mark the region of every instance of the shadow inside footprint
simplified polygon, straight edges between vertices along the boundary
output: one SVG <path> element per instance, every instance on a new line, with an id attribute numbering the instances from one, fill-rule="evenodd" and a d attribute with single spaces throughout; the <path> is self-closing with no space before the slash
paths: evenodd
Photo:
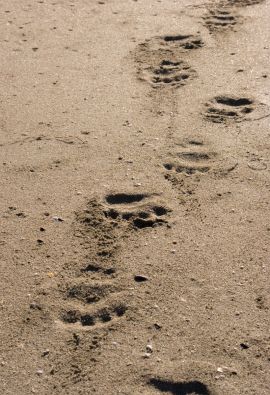
<path id="1" fill-rule="evenodd" d="M 154 378 L 150 379 L 149 384 L 153 386 L 157 389 L 162 392 L 171 392 L 171 394 L 176 395 L 186 395 L 190 394 L 199 395 L 211 395 L 210 391 L 209 390 L 206 385 L 199 381 L 194 381 L 184 382 L 180 383 L 167 380 L 157 379 L 158 378 Z"/>
<path id="2" fill-rule="evenodd" d="M 217 103 L 229 106 L 237 107 L 242 106 L 249 105 L 253 104 L 253 101 L 250 99 L 243 97 L 237 98 L 225 96 L 219 96 L 215 98 L 215 99 Z"/>
<path id="3" fill-rule="evenodd" d="M 106 199 L 107 203 L 112 204 L 130 204 L 139 202 L 145 199 L 145 198 L 149 196 L 146 194 L 135 194 L 121 193 L 118 193 L 114 194 L 110 194 L 106 196 Z"/>

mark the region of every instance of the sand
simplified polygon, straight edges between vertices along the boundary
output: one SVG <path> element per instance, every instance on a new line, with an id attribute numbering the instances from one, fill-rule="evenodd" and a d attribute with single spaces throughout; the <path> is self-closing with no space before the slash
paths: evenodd
<path id="1" fill-rule="evenodd" d="M 35 1 L 15 0 L 1 3 L 1 94 L 0 98 L 1 218 L 0 248 L 1 264 L 1 321 L 0 393 L 4 395 L 99 394 L 151 395 L 164 393 L 178 395 L 270 395 L 270 388 L 269 199 L 269 128 L 270 112 L 269 83 L 270 1 L 226 0 L 204 2 L 200 0 L 121 0 Z"/>

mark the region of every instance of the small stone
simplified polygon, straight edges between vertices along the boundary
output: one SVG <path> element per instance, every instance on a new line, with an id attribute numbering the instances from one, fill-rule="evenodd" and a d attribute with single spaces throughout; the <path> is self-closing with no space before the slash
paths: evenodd
<path id="1" fill-rule="evenodd" d="M 47 356 L 48 355 L 50 351 L 48 349 L 44 351 L 43 351 L 41 355 L 43 357 Z"/>
<path id="2" fill-rule="evenodd" d="M 41 375 L 45 372 L 41 369 L 39 369 L 35 372 L 39 375 Z"/>
<path id="3" fill-rule="evenodd" d="M 148 353 L 152 353 L 153 351 L 153 346 L 151 344 L 147 344 L 146 347 L 146 352 Z"/>
<path id="4" fill-rule="evenodd" d="M 51 218 L 53 219 L 53 220 L 57 222 L 63 222 L 64 221 L 61 217 L 55 216 Z"/>
<path id="5" fill-rule="evenodd" d="M 242 349 L 248 349 L 250 346 L 246 343 L 241 343 L 240 346 Z"/>
<path id="6" fill-rule="evenodd" d="M 158 323 L 155 323 L 154 326 L 155 329 L 159 330 L 163 327 Z"/>

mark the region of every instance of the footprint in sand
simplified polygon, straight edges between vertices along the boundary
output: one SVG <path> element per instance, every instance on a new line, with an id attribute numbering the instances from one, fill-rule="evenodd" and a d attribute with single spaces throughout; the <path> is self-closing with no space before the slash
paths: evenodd
<path id="1" fill-rule="evenodd" d="M 131 228 L 136 230 L 151 227 L 153 227 L 167 223 L 166 217 L 170 210 L 164 205 L 158 202 L 154 196 L 149 194 L 135 194 L 118 193 L 112 194 L 106 196 L 105 200 L 107 204 L 107 207 L 104 212 L 106 218 L 115 221 L 120 225 Z"/>
<path id="2" fill-rule="evenodd" d="M 140 80 L 148 82 L 153 88 L 172 87 L 179 87 L 185 85 L 190 80 L 196 77 L 197 75 L 196 71 L 184 60 L 182 58 L 186 53 L 192 50 L 198 49 L 204 46 L 204 42 L 200 36 L 188 34 L 172 34 L 152 38 L 147 40 L 139 45 L 136 49 L 134 54 L 138 77 Z"/>
<path id="3" fill-rule="evenodd" d="M 178 60 L 171 56 L 163 59 L 160 62 L 158 58 L 155 63 L 153 56 L 152 61 L 150 66 L 143 69 L 141 75 L 141 79 L 147 81 L 153 88 L 168 87 L 178 87 L 186 85 L 187 81 L 194 78 L 196 74 L 195 70 L 191 68 L 188 63 L 182 60 Z"/>
<path id="4" fill-rule="evenodd" d="M 187 189 L 189 194 L 193 193 L 202 176 L 209 173 L 213 177 L 219 177 L 224 176 L 234 169 L 237 164 L 232 160 L 223 158 L 214 151 L 210 149 L 202 140 L 196 139 L 188 139 L 177 145 L 176 144 L 173 150 L 168 155 L 169 159 L 163 163 L 163 167 L 166 169 L 165 178 L 171 183 L 173 187 L 180 188 L 183 192 Z"/>
<path id="5" fill-rule="evenodd" d="M 112 264 L 116 261 L 118 249 L 118 240 L 133 231 L 145 228 L 150 228 L 167 223 L 167 215 L 170 210 L 159 202 L 157 194 L 141 193 L 120 193 L 107 194 L 101 203 L 94 198 L 88 204 L 87 209 L 77 214 L 77 232 L 80 231 L 81 237 L 85 237 L 86 241 L 89 246 L 88 258 L 91 262 L 84 265 L 78 278 L 72 281 L 60 290 L 63 296 L 65 308 L 61 308 L 59 316 L 60 322 L 68 328 L 87 329 L 95 327 L 96 328 L 113 323 L 125 315 L 128 308 L 126 303 L 127 297 L 123 289 L 117 283 L 117 273 Z"/>
<path id="6" fill-rule="evenodd" d="M 210 121 L 216 123 L 225 123 L 229 121 L 242 121 L 246 119 L 248 114 L 254 111 L 254 100 L 247 97 L 243 97 L 231 95 L 224 95 L 220 96 L 217 96 L 205 104 L 206 112 L 205 110 L 204 117 Z"/>
<path id="7" fill-rule="evenodd" d="M 174 152 L 170 153 L 170 160 L 164 163 L 163 165 L 166 170 L 171 171 L 177 173 L 182 173 L 185 175 L 193 175 L 197 173 L 206 173 L 210 171 L 217 171 L 220 167 L 220 160 L 217 153 L 209 149 L 207 145 L 200 140 L 190 139 L 175 147 Z"/>
<path id="8" fill-rule="evenodd" d="M 204 23 L 204 25 L 209 29 L 210 33 L 217 32 L 222 32 L 232 28 L 238 23 L 241 21 L 241 17 L 229 8 L 221 8 L 221 7 L 213 10 L 209 10 L 207 14 L 203 17 Z"/>

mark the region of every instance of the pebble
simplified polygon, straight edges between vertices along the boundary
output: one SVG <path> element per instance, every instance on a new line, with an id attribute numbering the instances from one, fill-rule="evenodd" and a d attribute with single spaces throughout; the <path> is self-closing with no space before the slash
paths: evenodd
<path id="1" fill-rule="evenodd" d="M 146 347 L 146 352 L 148 353 L 152 353 L 153 351 L 153 346 L 151 344 L 147 344 Z"/>
<path id="2" fill-rule="evenodd" d="M 57 222 L 63 222 L 64 221 L 61 217 L 55 216 L 53 216 L 52 219 Z"/>
<path id="3" fill-rule="evenodd" d="M 45 372 L 41 369 L 39 369 L 35 372 L 39 375 L 41 375 Z"/>
<path id="4" fill-rule="evenodd" d="M 162 327 L 159 323 L 155 323 L 154 326 L 154 328 L 158 330 L 162 328 Z"/>

